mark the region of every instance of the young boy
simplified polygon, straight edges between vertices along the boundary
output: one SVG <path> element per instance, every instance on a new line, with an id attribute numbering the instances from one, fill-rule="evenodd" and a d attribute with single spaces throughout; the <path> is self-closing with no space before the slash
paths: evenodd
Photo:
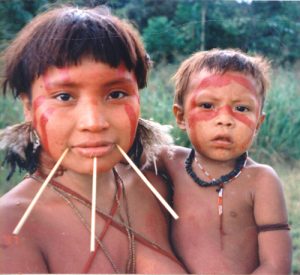
<path id="1" fill-rule="evenodd" d="M 276 273 L 281 274 L 289 274 L 291 265 L 291 242 L 285 205 L 281 182 L 271 167 L 257 163 L 246 155 L 264 119 L 263 108 L 268 82 L 268 62 L 259 56 L 251 57 L 237 50 L 213 50 L 197 53 L 185 60 L 174 76 L 175 84 L 175 99 L 173 109 L 178 126 L 187 133 L 193 147 L 192 150 L 177 147 L 174 151 L 172 160 L 162 153 L 162 165 L 173 181 L 174 195 L 174 206 L 180 218 L 172 224 L 172 240 L 178 255 L 191 273 L 204 274 L 226 273 L 231 274 L 243 274 L 247 273 L 264 274 Z"/>
<path id="2" fill-rule="evenodd" d="M 5 53 L 4 94 L 10 89 L 15 97 L 19 97 L 23 103 L 26 122 L 9 128 L 1 133 L 0 147 L 7 149 L 6 162 L 12 166 L 12 173 L 17 166 L 29 171 L 29 175 L 20 183 L 0 199 L 0 273 L 185 273 L 184 269 L 173 255 L 168 239 L 168 223 L 161 206 L 133 170 L 120 163 L 122 156 L 115 145 L 120 146 L 125 151 L 136 155 L 143 143 L 136 134 L 141 126 L 139 122 L 140 107 L 138 89 L 144 88 L 149 65 L 149 60 L 138 35 L 129 24 L 111 15 L 104 9 L 89 9 L 69 7 L 52 9 L 38 16 L 23 29 Z M 46 177 L 66 148 L 70 148 L 59 169 L 39 199 L 18 235 L 12 234 L 16 226 Z M 93 158 L 97 158 L 97 205 L 96 228 L 97 245 L 95 253 L 90 253 L 90 223 L 93 164 Z M 163 195 L 167 193 L 161 180 L 148 173 L 148 178 Z"/>

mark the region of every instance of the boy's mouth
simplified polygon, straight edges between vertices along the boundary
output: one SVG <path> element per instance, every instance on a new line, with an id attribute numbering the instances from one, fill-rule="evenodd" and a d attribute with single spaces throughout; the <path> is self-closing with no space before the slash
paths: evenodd
<path id="1" fill-rule="evenodd" d="M 232 138 L 230 136 L 226 135 L 218 135 L 216 136 L 211 140 L 214 144 L 222 146 L 228 146 L 232 144 L 233 142 Z"/>

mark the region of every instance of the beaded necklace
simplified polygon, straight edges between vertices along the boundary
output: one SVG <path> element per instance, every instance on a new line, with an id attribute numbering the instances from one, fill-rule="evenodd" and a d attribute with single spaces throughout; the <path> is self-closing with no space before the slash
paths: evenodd
<path id="1" fill-rule="evenodd" d="M 247 152 L 243 153 L 242 155 L 237 158 L 235 166 L 233 170 L 227 174 L 220 177 L 220 178 L 216 179 L 211 176 L 200 163 L 195 156 L 195 151 L 193 148 L 185 161 L 185 168 L 187 172 L 193 180 L 196 183 L 202 187 L 217 186 L 218 198 L 218 212 L 220 219 L 220 227 L 221 233 L 223 229 L 222 227 L 223 221 L 222 223 L 223 209 L 223 199 L 224 183 L 228 183 L 238 177 L 241 173 L 243 168 L 245 167 L 248 155 Z M 199 178 L 193 170 L 192 165 L 194 158 L 197 165 L 202 171 L 209 179 L 209 183 Z"/>

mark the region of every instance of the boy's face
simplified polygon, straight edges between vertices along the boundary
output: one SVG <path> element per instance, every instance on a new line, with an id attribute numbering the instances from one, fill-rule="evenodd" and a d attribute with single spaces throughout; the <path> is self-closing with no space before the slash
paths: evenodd
<path id="1" fill-rule="evenodd" d="M 71 148 L 63 162 L 64 167 L 78 173 L 87 174 L 92 173 L 94 155 L 98 158 L 98 171 L 106 171 L 112 168 L 122 158 L 115 144 L 120 145 L 125 151 L 129 150 L 134 140 L 140 112 L 139 96 L 137 84 L 134 74 L 130 72 L 122 64 L 117 68 L 113 68 L 103 63 L 94 61 L 86 58 L 79 65 L 61 68 L 53 67 L 49 68 L 46 73 L 34 81 L 32 87 L 32 102 L 30 103 L 27 97 L 23 95 L 23 101 L 26 120 L 32 122 L 41 139 L 43 151 L 56 161 L 67 147 Z"/>
<path id="2" fill-rule="evenodd" d="M 249 149 L 252 143 L 253 139 L 263 120 L 264 116 L 261 112 L 262 99 L 257 85 L 252 77 L 236 72 L 228 72 L 222 75 L 206 71 L 202 71 L 197 73 L 192 74 L 190 82 L 183 106 L 174 105 L 174 112 L 178 124 L 181 129 L 186 130 L 191 142 L 198 153 L 211 159 L 224 161 L 234 159 Z"/>

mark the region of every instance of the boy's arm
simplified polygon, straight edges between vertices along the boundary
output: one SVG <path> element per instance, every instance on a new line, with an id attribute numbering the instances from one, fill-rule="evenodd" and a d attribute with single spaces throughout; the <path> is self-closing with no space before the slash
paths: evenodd
<path id="1" fill-rule="evenodd" d="M 18 235 L 13 235 L 12 232 L 18 221 L 15 217 L 20 215 L 16 209 L 16 207 L 9 206 L 5 203 L 0 203 L 0 218 L 1 222 L 0 227 L 0 274 L 15 273 L 49 273 L 46 265 L 45 260 L 36 242 L 33 241 L 34 237 L 34 229 L 30 232 L 26 231 L 24 226 L 24 230 Z"/>
<path id="2" fill-rule="evenodd" d="M 254 195 L 254 214 L 257 226 L 281 224 L 283 225 L 288 223 L 288 220 L 282 185 L 275 171 L 270 167 L 265 166 L 260 176 L 260 180 L 257 184 L 257 188 Z M 258 249 L 260 266 L 254 271 L 254 274 L 289 274 L 291 271 L 291 262 L 292 250 L 291 239 L 289 230 L 279 229 L 281 230 L 269 230 L 258 233 Z"/>

